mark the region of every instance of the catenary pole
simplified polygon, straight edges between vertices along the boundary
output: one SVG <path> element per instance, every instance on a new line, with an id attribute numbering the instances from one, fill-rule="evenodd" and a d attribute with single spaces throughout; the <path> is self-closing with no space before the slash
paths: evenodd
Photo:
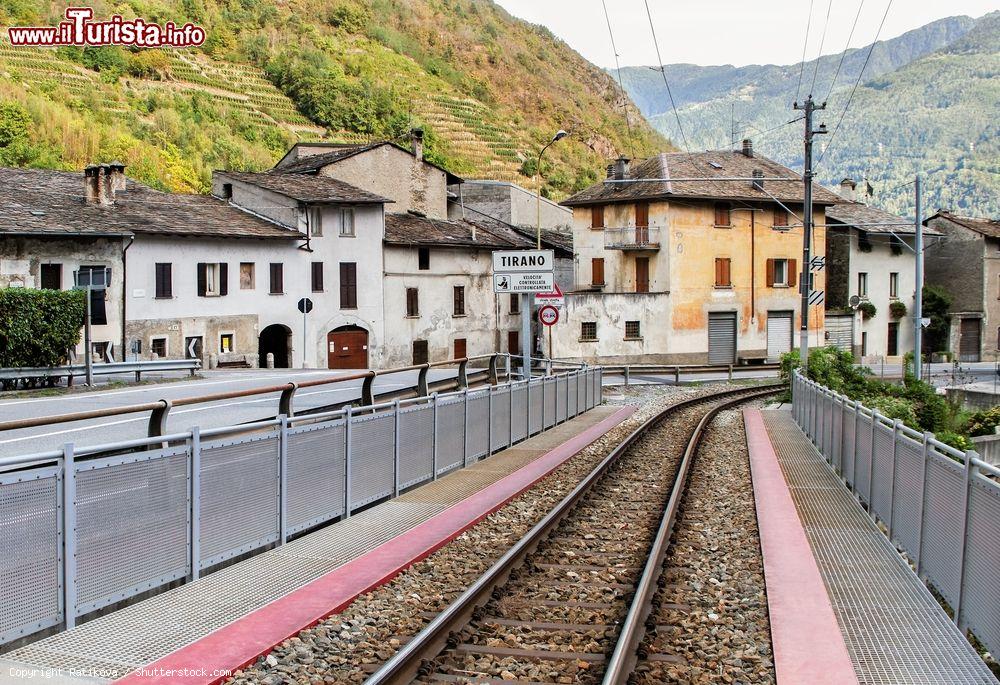
<path id="1" fill-rule="evenodd" d="M 921 366 L 922 360 L 922 300 L 924 273 L 924 259 L 922 221 L 922 180 L 919 174 L 915 177 L 915 239 L 914 243 L 915 257 L 915 284 L 914 315 L 914 375 L 918 381 L 922 379 L 922 370 Z"/>
<path id="2" fill-rule="evenodd" d="M 813 224 L 813 200 L 812 195 L 813 163 L 812 155 L 813 149 L 813 135 L 826 133 L 825 125 L 821 125 L 820 130 L 813 130 L 813 111 L 826 109 L 826 103 L 816 105 L 810 93 L 803 105 L 793 104 L 794 110 L 804 110 L 805 131 L 804 140 L 804 174 L 803 256 L 800 282 L 801 296 L 800 339 L 800 359 L 803 369 L 808 367 L 809 302 L 811 291 L 811 243 Z"/>

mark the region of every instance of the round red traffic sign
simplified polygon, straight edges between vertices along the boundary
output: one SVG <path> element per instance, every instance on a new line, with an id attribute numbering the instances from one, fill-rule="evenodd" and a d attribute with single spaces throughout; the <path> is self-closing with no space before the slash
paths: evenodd
<path id="1" fill-rule="evenodd" d="M 557 308 L 551 305 L 545 305 L 539 309 L 538 316 L 541 323 L 547 326 L 551 326 L 558 322 L 559 318 L 559 313 Z"/>

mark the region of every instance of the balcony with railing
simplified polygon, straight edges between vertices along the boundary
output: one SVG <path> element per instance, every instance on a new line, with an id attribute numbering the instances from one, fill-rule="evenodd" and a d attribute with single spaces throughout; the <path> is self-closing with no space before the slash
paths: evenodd
<path id="1" fill-rule="evenodd" d="M 660 228 L 647 226 L 629 226 L 631 227 L 609 228 L 604 228 L 604 249 L 627 250 L 660 250 Z"/>

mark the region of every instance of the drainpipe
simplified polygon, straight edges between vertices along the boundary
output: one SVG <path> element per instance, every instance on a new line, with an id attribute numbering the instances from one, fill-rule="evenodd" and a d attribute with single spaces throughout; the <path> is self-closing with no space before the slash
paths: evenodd
<path id="1" fill-rule="evenodd" d="M 755 321 L 757 317 L 755 302 L 755 272 L 756 268 L 755 253 L 756 240 L 755 239 L 755 211 L 750 210 L 751 228 L 751 278 L 750 282 L 751 298 L 751 320 Z"/>
<path id="2" fill-rule="evenodd" d="M 128 244 L 124 245 L 122 252 L 122 276 L 123 280 L 122 291 L 121 316 L 122 320 L 121 325 L 122 360 L 124 363 L 127 359 L 126 317 L 127 313 L 127 252 L 134 241 L 134 235 L 130 235 Z"/>

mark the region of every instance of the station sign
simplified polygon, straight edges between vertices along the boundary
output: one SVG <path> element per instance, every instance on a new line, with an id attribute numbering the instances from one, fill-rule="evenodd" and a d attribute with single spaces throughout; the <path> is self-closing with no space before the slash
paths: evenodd
<path id="1" fill-rule="evenodd" d="M 521 250 L 517 251 L 496 251 L 492 253 L 494 289 L 495 293 L 528 293 L 549 292 L 554 289 L 554 280 L 553 273 L 554 255 L 552 250 Z"/>

